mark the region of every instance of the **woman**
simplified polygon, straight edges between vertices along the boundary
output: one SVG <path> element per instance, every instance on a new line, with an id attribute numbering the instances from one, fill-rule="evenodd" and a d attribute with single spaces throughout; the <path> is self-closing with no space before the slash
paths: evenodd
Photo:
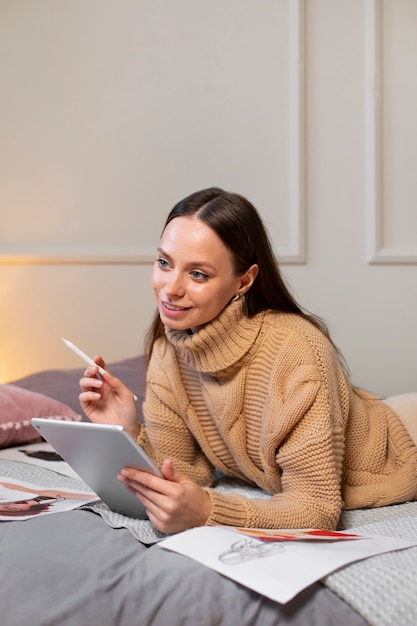
<path id="1" fill-rule="evenodd" d="M 152 284 L 158 310 L 148 336 L 147 349 L 148 358 L 147 391 L 143 409 L 146 425 L 139 424 L 132 393 L 109 372 L 100 381 L 97 367 L 89 366 L 80 382 L 82 407 L 91 421 L 122 424 L 161 467 L 165 480 L 127 467 L 118 477 L 146 506 L 149 519 L 162 532 L 175 533 L 197 525 L 212 524 L 266 528 L 335 528 L 342 509 L 385 505 L 417 498 L 417 447 L 396 413 L 385 403 L 351 385 L 339 355 L 322 321 L 302 310 L 284 284 L 261 219 L 253 206 L 244 197 L 213 188 L 194 193 L 177 204 L 169 215 L 160 240 L 152 276 Z M 271 492 L 270 499 L 247 498 L 237 494 L 222 494 L 212 489 L 215 469 Z M 102 357 L 95 357 L 96 364 L 105 367 Z"/>

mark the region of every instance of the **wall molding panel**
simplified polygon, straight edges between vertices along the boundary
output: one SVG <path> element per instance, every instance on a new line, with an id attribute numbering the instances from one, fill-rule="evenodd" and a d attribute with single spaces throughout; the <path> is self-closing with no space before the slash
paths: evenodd
<path id="1" fill-rule="evenodd" d="M 288 76 L 287 90 L 288 96 L 288 118 L 285 125 L 288 130 L 289 154 L 284 155 L 288 160 L 288 202 L 284 207 L 288 233 L 283 236 L 284 241 L 274 247 L 279 250 L 278 254 L 280 262 L 284 264 L 306 264 L 306 237 L 305 228 L 306 218 L 305 199 L 306 195 L 305 166 L 305 107 L 305 0 L 288 0 L 285 11 L 288 21 L 287 29 L 288 37 L 286 56 L 279 61 L 284 63 Z M 125 247 L 121 244 L 97 243 L 78 245 L 74 234 L 75 241 L 60 245 L 59 240 L 59 231 L 56 235 L 57 241 L 36 241 L 36 234 L 26 233 L 24 240 L 9 243 L 0 241 L 0 266 L 21 265 L 150 265 L 154 262 L 154 250 L 152 246 L 138 244 Z"/>
<path id="2" fill-rule="evenodd" d="M 306 194 L 305 163 L 306 156 L 305 147 L 305 123 L 306 111 L 305 88 L 305 0 L 289 1 L 290 18 L 290 52 L 289 56 L 290 68 L 290 139 L 290 201 L 289 205 L 290 219 L 290 241 L 288 247 L 280 247 L 279 262 L 285 264 L 306 264 Z"/>
<path id="3" fill-rule="evenodd" d="M 384 192 L 385 167 L 384 158 L 387 140 L 384 129 L 384 101 L 383 93 L 384 71 L 384 37 L 383 20 L 384 4 L 383 0 L 367 0 L 366 7 L 366 124 L 366 195 L 367 229 L 367 258 L 369 264 L 417 264 L 417 242 L 412 245 L 387 245 L 387 230 L 386 211 L 398 211 L 398 205 L 387 204 Z"/>

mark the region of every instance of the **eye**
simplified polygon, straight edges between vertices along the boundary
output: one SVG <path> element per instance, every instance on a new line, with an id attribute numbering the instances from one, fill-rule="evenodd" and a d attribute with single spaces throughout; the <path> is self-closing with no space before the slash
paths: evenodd
<path id="1" fill-rule="evenodd" d="M 165 269 L 169 267 L 169 263 L 163 258 L 160 257 L 156 259 L 156 263 L 158 264 L 161 269 Z"/>
<path id="2" fill-rule="evenodd" d="M 195 270 L 191 272 L 191 276 L 196 280 L 201 281 L 208 279 L 208 278 L 207 274 L 197 270 Z"/>

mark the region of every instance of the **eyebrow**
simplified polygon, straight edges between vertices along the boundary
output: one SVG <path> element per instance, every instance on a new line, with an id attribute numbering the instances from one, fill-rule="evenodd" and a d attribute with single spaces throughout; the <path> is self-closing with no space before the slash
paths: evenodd
<path id="1" fill-rule="evenodd" d="M 217 271 L 217 267 L 216 269 L 211 263 L 204 261 L 193 261 L 187 264 L 188 265 L 194 267 L 203 267 L 210 268 L 214 271 Z M 161 248 L 159 247 L 158 246 L 157 251 L 158 252 L 164 256 L 165 258 L 171 262 L 173 262 L 173 258 L 165 251 Z"/>

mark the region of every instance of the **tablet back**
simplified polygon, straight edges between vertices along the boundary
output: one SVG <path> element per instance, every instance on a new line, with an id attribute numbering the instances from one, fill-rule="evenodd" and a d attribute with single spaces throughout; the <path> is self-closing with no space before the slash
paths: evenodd
<path id="1" fill-rule="evenodd" d="M 118 473 L 126 466 L 137 468 L 161 476 L 160 472 L 152 461 L 128 433 L 119 425 L 106 425 L 87 422 L 76 422 L 36 418 L 32 418 L 32 424 L 40 434 L 77 473 L 84 481 L 112 510 L 134 518 L 146 519 L 146 513 L 145 508 L 138 498 L 129 492 L 123 484 L 117 480 Z"/>

